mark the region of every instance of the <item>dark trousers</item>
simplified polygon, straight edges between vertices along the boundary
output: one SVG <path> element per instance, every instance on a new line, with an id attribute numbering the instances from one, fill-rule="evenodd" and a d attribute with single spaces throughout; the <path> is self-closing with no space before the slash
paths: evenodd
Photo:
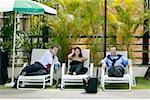
<path id="1" fill-rule="evenodd" d="M 24 72 L 26 72 L 26 75 L 42 75 L 47 74 L 46 69 L 43 65 L 38 62 L 35 62 L 34 64 L 26 66 L 22 71 L 21 74 Z"/>
<path id="2" fill-rule="evenodd" d="M 78 75 L 81 70 L 83 66 L 83 64 L 81 63 L 77 64 L 71 66 L 69 71 L 72 72 L 70 73 L 76 72 L 76 75 L 77 73 Z"/>
<path id="3" fill-rule="evenodd" d="M 26 66 L 22 71 L 21 73 L 24 72 L 26 72 L 26 74 L 30 74 L 35 75 L 33 74 L 39 75 L 48 73 L 46 71 L 46 69 L 43 65 L 38 62 L 35 62 L 34 64 Z"/>
<path id="4" fill-rule="evenodd" d="M 79 64 L 72 65 L 69 70 L 72 75 L 74 71 L 77 75 L 79 74 L 83 74 L 86 73 L 88 69 L 84 67 L 83 68 L 83 63 L 79 63 Z"/>

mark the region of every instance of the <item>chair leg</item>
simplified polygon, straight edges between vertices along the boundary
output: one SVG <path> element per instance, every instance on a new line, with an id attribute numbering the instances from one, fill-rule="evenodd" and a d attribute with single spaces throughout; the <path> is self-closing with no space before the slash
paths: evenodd
<path id="1" fill-rule="evenodd" d="M 45 87 L 45 81 L 46 81 L 44 77 L 43 82 L 43 88 L 42 89 L 46 88 Z"/>
<path id="2" fill-rule="evenodd" d="M 64 87 L 64 82 L 62 78 L 61 83 L 61 88 L 63 91 Z"/>
<path id="3" fill-rule="evenodd" d="M 103 81 L 101 84 L 103 91 L 105 91 L 105 83 Z"/>
<path id="4" fill-rule="evenodd" d="M 62 83 L 61 85 L 61 90 L 65 89 L 64 88 L 64 85 Z"/>
<path id="5" fill-rule="evenodd" d="M 129 91 L 131 91 L 132 82 L 130 80 L 129 83 Z"/>
<path id="6" fill-rule="evenodd" d="M 18 77 L 17 84 L 17 89 L 19 89 L 19 81 L 20 81 Z"/>
<path id="7" fill-rule="evenodd" d="M 22 81 L 18 80 L 17 83 L 17 89 L 20 90 L 21 90 L 21 88 L 25 87 L 25 81 Z M 22 82 L 21 84 L 19 83 Z"/>
<path id="8" fill-rule="evenodd" d="M 134 75 L 133 74 L 132 86 L 133 87 L 137 86 L 136 85 L 136 80 Z"/>

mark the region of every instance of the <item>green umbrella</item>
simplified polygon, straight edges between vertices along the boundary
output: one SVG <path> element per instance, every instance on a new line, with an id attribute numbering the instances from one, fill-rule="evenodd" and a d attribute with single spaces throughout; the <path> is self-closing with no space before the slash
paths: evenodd
<path id="1" fill-rule="evenodd" d="M 56 10 L 43 4 L 30 0 L 0 0 L 0 12 L 14 12 L 15 16 L 14 26 L 13 41 L 13 53 L 12 68 L 11 83 L 5 85 L 8 86 L 13 86 L 14 84 L 14 72 L 15 56 L 15 49 L 16 41 L 15 43 L 16 39 L 16 17 L 17 17 L 19 13 L 24 14 L 42 14 L 46 13 L 51 14 L 57 14 Z"/>
<path id="2" fill-rule="evenodd" d="M 0 12 L 8 12 L 12 11 L 16 13 L 31 14 L 43 14 L 45 12 L 51 14 L 57 14 L 56 10 L 43 4 L 30 0 L 0 0 Z"/>

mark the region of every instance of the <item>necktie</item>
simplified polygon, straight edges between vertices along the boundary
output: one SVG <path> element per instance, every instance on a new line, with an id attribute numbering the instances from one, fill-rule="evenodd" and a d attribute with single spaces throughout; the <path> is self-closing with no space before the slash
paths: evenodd
<path id="1" fill-rule="evenodd" d="M 113 67 L 116 61 L 116 59 L 113 59 L 112 61 L 112 65 Z"/>

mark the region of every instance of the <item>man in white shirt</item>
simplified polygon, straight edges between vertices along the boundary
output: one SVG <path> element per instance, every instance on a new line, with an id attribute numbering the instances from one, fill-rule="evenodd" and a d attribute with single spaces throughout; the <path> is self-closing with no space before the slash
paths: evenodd
<path id="1" fill-rule="evenodd" d="M 51 65 L 56 65 L 54 64 L 59 65 L 60 65 L 60 62 L 58 61 L 58 57 L 56 56 L 58 52 L 59 48 L 59 46 L 52 46 L 51 49 L 46 51 L 43 55 L 44 56 L 40 56 L 42 57 L 34 63 L 34 64 L 26 66 L 22 71 L 21 74 L 24 75 L 43 75 L 49 73 L 49 72 Z"/>
<path id="2" fill-rule="evenodd" d="M 52 46 L 51 49 L 46 51 L 41 57 L 41 58 L 38 59 L 40 60 L 35 61 L 35 63 L 31 65 L 29 65 L 24 68 L 23 69 L 20 74 L 21 75 L 31 75 L 29 76 L 36 75 L 44 75 L 50 73 L 50 68 L 53 64 L 54 65 L 54 69 L 56 72 L 57 77 L 57 81 L 60 80 L 61 76 L 61 71 L 60 62 L 58 60 L 57 54 L 60 48 L 61 47 L 54 45 L 56 46 Z M 17 85 L 17 79 L 14 86 L 15 88 Z"/>

